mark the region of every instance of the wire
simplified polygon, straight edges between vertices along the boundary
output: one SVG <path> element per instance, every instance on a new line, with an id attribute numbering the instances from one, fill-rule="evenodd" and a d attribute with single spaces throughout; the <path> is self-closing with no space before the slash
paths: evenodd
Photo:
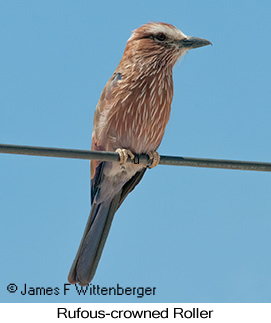
<path id="1" fill-rule="evenodd" d="M 31 146 L 13 145 L 0 144 L 0 153 L 9 154 L 14 154 L 34 156 L 40 156 L 53 157 L 91 160 L 110 161 L 119 161 L 119 154 L 114 152 L 94 151 L 71 149 L 52 148 Z M 176 156 L 161 156 L 159 165 L 182 166 L 211 168 L 228 169 L 243 170 L 258 171 L 264 171 L 271 172 L 271 163 L 265 162 L 238 161 L 232 160 L 213 159 L 201 158 L 180 157 Z M 132 162 L 138 164 L 142 164 L 147 165 L 149 162 L 149 157 L 144 154 L 136 155 L 135 160 L 128 159 L 127 162 Z"/>

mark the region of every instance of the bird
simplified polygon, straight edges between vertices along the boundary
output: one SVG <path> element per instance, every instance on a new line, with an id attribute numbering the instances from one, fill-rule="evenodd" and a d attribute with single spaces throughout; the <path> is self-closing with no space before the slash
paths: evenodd
<path id="1" fill-rule="evenodd" d="M 160 156 L 157 150 L 162 140 L 170 115 L 173 96 L 173 82 L 172 69 L 177 62 L 188 50 L 212 44 L 208 40 L 195 37 L 187 36 L 173 25 L 161 22 L 149 22 L 134 30 L 128 40 L 122 57 L 115 71 L 103 89 L 94 114 L 91 150 L 98 151 L 116 151 L 119 155 L 120 162 L 91 160 L 91 210 L 82 239 L 68 276 L 69 283 L 85 286 L 91 282 L 94 277 L 112 222 L 114 215 L 127 196 L 141 180 L 148 168 L 152 168 L 158 165 Z M 127 162 L 128 158 L 134 159 L 136 154 L 145 154 L 149 156 L 149 163 L 145 165 Z"/>

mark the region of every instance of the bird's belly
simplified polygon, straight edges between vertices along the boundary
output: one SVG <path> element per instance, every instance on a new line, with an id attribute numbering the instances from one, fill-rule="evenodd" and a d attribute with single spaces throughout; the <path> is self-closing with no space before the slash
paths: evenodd
<path id="1" fill-rule="evenodd" d="M 141 153 L 148 153 L 157 149 L 161 143 L 170 114 L 170 105 L 166 104 L 162 99 L 162 105 L 155 106 L 138 104 L 136 103 L 127 104 L 127 106 L 122 105 L 111 118 L 109 127 L 108 128 L 108 136 L 109 144 L 108 149 L 116 150 L 118 148 L 124 148 L 129 149 L 134 153 L 140 154 Z"/>
<path id="2" fill-rule="evenodd" d="M 111 138 L 110 143 L 110 147 L 114 151 L 119 148 L 123 148 L 128 149 L 137 154 L 142 154 L 157 150 L 157 149 L 160 144 L 164 134 L 165 127 L 161 127 L 155 128 L 150 126 L 146 127 L 143 126 L 135 127 L 131 126 L 132 127 L 127 127 L 126 131 L 122 129 L 118 130 L 113 131 L 115 132 L 109 137 Z"/>

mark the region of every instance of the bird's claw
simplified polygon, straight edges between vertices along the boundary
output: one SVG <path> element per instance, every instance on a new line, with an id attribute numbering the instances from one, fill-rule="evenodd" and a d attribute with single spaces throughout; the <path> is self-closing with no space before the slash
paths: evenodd
<path id="1" fill-rule="evenodd" d="M 159 153 L 155 151 L 152 151 L 147 154 L 149 157 L 149 161 L 147 166 L 145 167 L 149 168 L 153 168 L 155 167 L 159 164 L 160 160 L 160 156 Z"/>
<path id="2" fill-rule="evenodd" d="M 120 160 L 120 167 L 121 169 L 125 169 L 125 165 L 128 158 L 129 156 L 132 160 L 136 157 L 135 156 L 130 150 L 126 149 L 123 149 L 119 148 L 115 151 L 119 154 Z"/>

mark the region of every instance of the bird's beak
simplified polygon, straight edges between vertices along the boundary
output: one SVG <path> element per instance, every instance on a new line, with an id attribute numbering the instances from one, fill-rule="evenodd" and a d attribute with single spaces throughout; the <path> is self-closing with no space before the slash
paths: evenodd
<path id="1" fill-rule="evenodd" d="M 208 45 L 212 45 L 213 44 L 209 41 L 205 39 L 194 37 L 188 36 L 184 39 L 179 41 L 179 44 L 180 48 L 185 48 L 189 50 L 190 49 L 196 48 Z"/>

